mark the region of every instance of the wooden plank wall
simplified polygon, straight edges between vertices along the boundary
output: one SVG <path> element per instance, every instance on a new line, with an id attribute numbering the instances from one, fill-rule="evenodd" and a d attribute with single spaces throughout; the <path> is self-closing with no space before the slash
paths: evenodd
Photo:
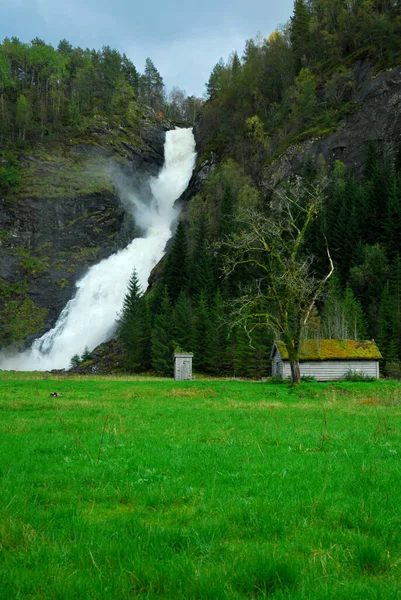
<path id="1" fill-rule="evenodd" d="M 359 361 L 338 361 L 306 361 L 300 363 L 301 376 L 313 376 L 319 381 L 326 381 L 343 379 L 349 370 L 365 374 L 366 376 L 379 378 L 379 365 L 378 361 L 371 361 L 367 360 Z M 290 363 L 287 361 L 283 361 L 283 378 L 290 378 L 291 374 Z"/>

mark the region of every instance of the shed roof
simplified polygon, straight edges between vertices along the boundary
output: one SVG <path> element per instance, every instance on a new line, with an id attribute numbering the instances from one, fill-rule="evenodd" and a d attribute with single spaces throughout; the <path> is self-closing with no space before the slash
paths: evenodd
<path id="1" fill-rule="evenodd" d="M 326 339 L 320 340 L 303 340 L 300 346 L 299 359 L 315 361 L 322 360 L 377 360 L 383 358 L 375 342 L 367 340 L 348 340 Z M 289 360 L 288 352 L 283 341 L 280 340 L 275 342 L 283 360 Z"/>

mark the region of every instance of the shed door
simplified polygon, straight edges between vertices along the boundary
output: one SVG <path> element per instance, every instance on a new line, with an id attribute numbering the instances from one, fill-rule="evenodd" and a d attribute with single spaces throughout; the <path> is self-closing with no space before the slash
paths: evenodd
<path id="1" fill-rule="evenodd" d="M 183 359 L 182 370 L 182 379 L 191 379 L 192 377 L 191 368 L 191 364 L 192 360 L 188 358 L 187 359 Z"/>

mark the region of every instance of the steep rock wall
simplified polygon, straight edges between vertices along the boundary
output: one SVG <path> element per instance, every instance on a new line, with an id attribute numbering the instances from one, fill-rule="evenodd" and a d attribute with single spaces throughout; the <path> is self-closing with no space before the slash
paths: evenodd
<path id="1" fill-rule="evenodd" d="M 322 156 L 328 166 L 332 166 L 336 160 L 340 160 L 355 172 L 357 176 L 362 174 L 369 140 L 374 140 L 382 152 L 393 156 L 401 146 L 401 66 L 374 76 L 373 67 L 366 63 L 356 63 L 353 68 L 357 88 L 353 101 L 353 112 L 338 123 L 337 130 L 326 138 L 311 138 L 289 147 L 282 154 L 271 161 L 264 173 L 263 179 L 266 184 L 273 185 L 289 179 L 294 175 L 302 173 L 302 167 L 311 158 L 317 167 Z"/>
<path id="2" fill-rule="evenodd" d="M 118 188 L 119 181 L 144 196 L 148 194 L 148 178 L 157 174 L 163 164 L 165 130 L 171 126 L 148 111 L 137 127 L 129 127 L 95 116 L 91 129 L 73 139 L 44 142 L 19 153 L 19 160 L 22 182 L 18 189 L 5 198 L 0 198 L 0 314 L 4 323 L 0 334 L 0 345 L 7 344 L 7 321 L 18 317 L 18 312 L 13 316 L 13 310 L 28 297 L 44 315 L 36 331 L 30 330 L 27 336 L 21 335 L 18 341 L 27 343 L 53 326 L 62 308 L 73 294 L 75 283 L 91 265 L 115 252 L 135 236 L 135 223 L 133 217 L 124 208 Z"/>

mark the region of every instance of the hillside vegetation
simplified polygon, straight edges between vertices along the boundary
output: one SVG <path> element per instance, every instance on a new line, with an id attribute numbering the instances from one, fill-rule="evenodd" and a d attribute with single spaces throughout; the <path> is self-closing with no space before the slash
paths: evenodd
<path id="1" fill-rule="evenodd" d="M 57 308 L 42 301 L 33 307 L 34 288 L 43 288 L 44 275 L 57 254 L 56 267 L 51 274 L 58 307 L 71 291 L 77 273 L 102 256 L 102 240 L 108 239 L 103 255 L 121 246 L 134 228 L 119 211 L 118 201 L 107 166 L 111 159 L 124 164 L 149 155 L 157 169 L 162 156 L 154 151 L 156 132 L 172 126 L 165 116 L 187 123 L 194 121 L 199 160 L 188 191 L 182 200 L 183 214 L 166 257 L 152 276 L 152 287 L 148 295 L 138 288 L 134 272 L 127 295 L 119 339 L 102 368 L 170 374 L 173 350 L 193 351 L 196 371 L 252 377 L 265 375 L 273 336 L 286 337 L 296 354 L 299 336 L 348 339 L 375 338 L 383 355 L 385 373 L 401 377 L 401 269 L 400 256 L 401 210 L 401 112 L 399 98 L 401 47 L 401 14 L 399 1 L 295 0 L 292 19 L 266 38 L 248 39 L 243 57 L 235 53 L 215 65 L 207 84 L 207 102 L 187 97 L 177 89 L 166 98 L 162 78 L 149 58 L 141 75 L 127 57 L 105 46 L 101 51 L 75 49 L 64 39 L 56 49 L 37 39 L 26 45 L 13 38 L 5 40 L 0 48 L 1 138 L 6 141 L 0 173 L 3 200 L 9 205 L 19 199 L 50 197 L 63 202 L 65 188 L 78 187 L 72 201 L 81 195 L 102 202 L 103 209 L 86 211 L 84 239 L 74 244 L 77 267 L 73 276 L 64 271 L 67 259 L 49 246 L 32 246 L 32 238 L 16 240 L 9 221 L 0 234 L 11 276 L 0 281 L 4 316 L 0 344 L 19 343 L 49 327 Z M 310 218 L 296 248 L 296 259 L 292 264 L 299 280 L 279 274 L 277 265 L 261 273 L 249 248 L 246 264 L 233 264 L 239 258 L 234 249 L 250 229 L 249 213 L 260 215 L 259 222 L 270 223 L 279 216 L 283 197 L 298 206 L 288 222 L 274 222 L 281 233 L 268 243 L 283 240 L 280 252 L 290 254 L 291 235 L 300 225 L 306 210 Z M 99 356 L 111 352 L 103 347 L 84 362 L 90 370 Z M 71 232 L 83 222 L 80 215 L 65 220 Z M 104 211 L 118 221 L 104 229 Z M 17 327 L 29 312 L 34 316 L 28 327 Z M 79 155 L 85 154 L 84 169 Z"/>
<path id="2" fill-rule="evenodd" d="M 295 1 L 291 21 L 268 37 L 248 40 L 243 57 L 235 53 L 215 66 L 207 85 L 208 100 L 202 108 L 196 127 L 199 151 L 199 183 L 184 214 L 189 259 L 178 269 L 178 257 L 186 256 L 182 228 L 178 229 L 165 266 L 164 279 L 171 303 L 178 305 L 178 290 L 189 297 L 194 325 L 192 342 L 188 342 L 188 329 L 170 336 L 183 347 L 193 349 L 198 369 L 214 372 L 216 340 L 216 316 L 221 298 L 232 305 L 239 296 L 248 304 L 251 343 L 243 326 L 247 316 L 241 312 L 241 327 L 232 327 L 232 322 L 220 325 L 222 336 L 217 343 L 221 358 L 219 371 L 246 375 L 262 373 L 273 334 L 263 327 L 263 319 L 255 319 L 261 327 L 255 330 L 252 313 L 277 318 L 277 303 L 272 302 L 271 270 L 255 268 L 255 254 L 247 252 L 247 263 L 227 277 L 227 263 L 233 265 L 236 244 L 244 241 L 240 227 L 249 228 L 249 217 L 244 218 L 244 208 L 258 211 L 260 222 L 271 219 L 279 208 L 283 193 L 299 204 L 294 213 L 296 226 L 315 191 L 320 190 L 317 210 L 303 238 L 299 258 L 310 265 L 308 281 L 325 279 L 330 269 L 328 251 L 334 266 L 334 274 L 309 315 L 301 335 L 308 337 L 352 339 L 375 338 L 383 354 L 385 373 L 400 377 L 401 337 L 400 237 L 401 227 L 401 110 L 399 96 L 401 48 L 401 17 L 399 2 Z M 299 327 L 295 287 L 288 311 L 289 338 Z M 256 310 L 253 301 L 265 297 Z M 303 193 L 295 192 L 302 178 Z M 275 326 L 276 336 L 284 333 Z M 232 335 L 227 341 L 227 327 Z"/>

